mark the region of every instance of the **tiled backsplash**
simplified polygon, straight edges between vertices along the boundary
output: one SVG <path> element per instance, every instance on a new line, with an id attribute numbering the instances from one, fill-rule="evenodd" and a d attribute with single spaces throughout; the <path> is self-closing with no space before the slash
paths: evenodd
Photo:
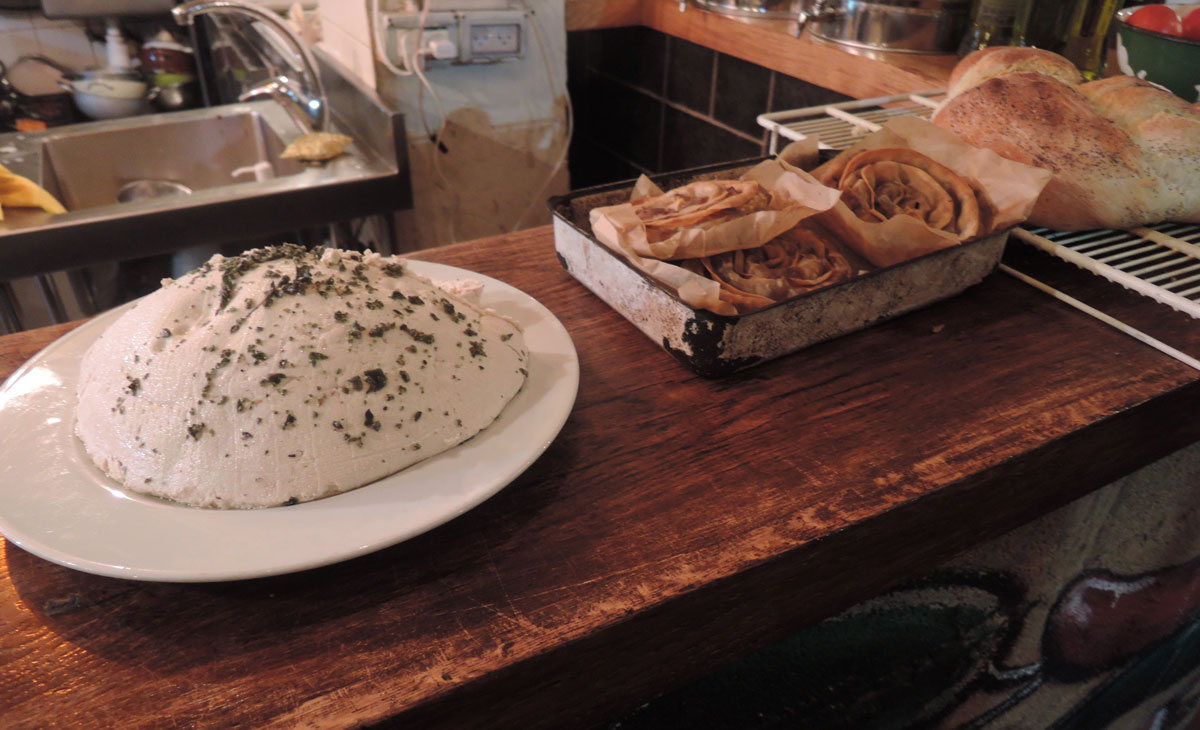
<path id="1" fill-rule="evenodd" d="M 371 32 L 371 21 L 366 0 L 318 0 L 317 7 L 321 36 L 321 46 L 371 88 L 376 88 L 376 73 Z"/>
<path id="2" fill-rule="evenodd" d="M 766 153 L 766 133 L 755 121 L 762 112 L 844 101 L 849 97 L 645 27 L 574 31 L 568 34 L 568 75 L 576 122 L 570 157 L 571 186 L 576 189 L 635 177 L 641 173 L 664 172 L 757 156 Z"/>
<path id="3" fill-rule="evenodd" d="M 78 70 L 104 63 L 105 51 L 103 43 L 90 41 L 84 22 L 71 19 L 48 19 L 37 10 L 0 10 L 0 59 L 9 69 L 9 79 L 19 91 L 31 95 L 55 93 L 60 91 L 56 83 L 59 73 L 41 64 L 26 62 L 14 68 L 15 62 L 24 55 L 42 55 L 68 67 Z"/>

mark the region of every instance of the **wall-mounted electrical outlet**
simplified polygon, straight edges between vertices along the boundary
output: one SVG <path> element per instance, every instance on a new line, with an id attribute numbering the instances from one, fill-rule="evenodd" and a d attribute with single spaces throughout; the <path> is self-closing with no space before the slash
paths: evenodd
<path id="1" fill-rule="evenodd" d="M 461 12 L 479 10 L 506 10 L 512 7 L 509 0 L 427 0 L 431 11 L 457 11 Z"/>
<path id="2" fill-rule="evenodd" d="M 522 28 L 520 23 L 477 23 L 469 26 L 468 50 L 473 58 L 490 58 L 519 55 L 522 49 Z"/>
<path id="3" fill-rule="evenodd" d="M 416 48 L 420 13 L 391 14 L 387 15 L 389 56 L 399 67 L 408 68 L 413 53 L 423 53 L 427 63 L 431 60 L 445 60 L 460 64 L 497 62 L 506 59 L 524 57 L 529 29 L 527 11 L 511 9 L 507 10 L 462 10 L 431 12 L 427 14 L 420 40 L 421 48 Z M 449 44 L 453 44 L 454 56 L 447 56 Z M 438 42 L 436 47 L 430 44 L 435 38 Z"/>

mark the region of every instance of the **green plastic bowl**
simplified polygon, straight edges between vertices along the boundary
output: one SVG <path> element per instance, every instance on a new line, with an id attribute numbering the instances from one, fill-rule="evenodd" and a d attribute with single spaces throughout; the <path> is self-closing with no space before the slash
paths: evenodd
<path id="1" fill-rule="evenodd" d="M 1200 100 L 1200 42 L 1134 27 L 1127 24 L 1125 19 L 1142 6 L 1133 6 L 1116 12 L 1116 59 L 1118 68 L 1123 74 L 1135 76 L 1162 86 L 1189 102 L 1194 103 Z M 1182 17 L 1192 10 L 1200 7 L 1196 4 L 1168 4 Z"/>
<path id="2" fill-rule="evenodd" d="M 150 75 L 150 82 L 156 86 L 163 87 L 178 86 L 192 82 L 196 80 L 196 76 L 191 74 L 186 74 L 159 72 L 155 72 Z"/>

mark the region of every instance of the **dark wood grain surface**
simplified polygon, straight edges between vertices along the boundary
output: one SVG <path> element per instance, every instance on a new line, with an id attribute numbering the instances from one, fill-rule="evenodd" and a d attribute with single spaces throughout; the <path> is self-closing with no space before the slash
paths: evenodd
<path id="1" fill-rule="evenodd" d="M 1047 512 L 1200 437 L 1200 373 L 998 272 L 957 298 L 717 382 L 695 377 L 568 276 L 555 261 L 549 227 L 426 252 L 420 256 L 504 279 L 542 301 L 568 327 L 580 355 L 581 380 L 576 407 L 559 437 L 537 463 L 494 498 L 452 522 L 398 546 L 339 565 L 277 578 L 218 584 L 153 584 L 98 577 L 55 566 L 7 543 L 0 550 L 0 722 L 6 728 L 306 727 L 523 728 L 589 727 L 650 697 L 886 588 L 967 548 Z M 1115 314 L 1143 321 L 1175 346 L 1200 355 L 1196 322 L 1036 254 L 1015 251 L 1013 265 L 1037 271 Z M 0 376 L 5 376 L 70 325 L 0 338 Z"/>

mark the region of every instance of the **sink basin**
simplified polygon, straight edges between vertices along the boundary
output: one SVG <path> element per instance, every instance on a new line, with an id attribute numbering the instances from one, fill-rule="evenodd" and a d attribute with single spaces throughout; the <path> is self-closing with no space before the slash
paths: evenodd
<path id="1" fill-rule="evenodd" d="M 36 209 L 6 208 L 0 224 L 0 281 L 112 261 L 176 252 L 195 246 L 238 245 L 326 224 L 394 211 L 411 205 L 402 117 L 319 49 L 317 55 L 333 118 L 331 131 L 347 134 L 354 140 L 344 154 L 320 164 L 304 164 L 278 156 L 302 132 L 277 102 L 264 100 L 64 126 L 41 131 L 0 134 L 0 164 L 42 185 L 68 208 L 66 214 L 52 215 Z"/>
<path id="2" fill-rule="evenodd" d="M 225 115 L 105 129 L 48 137 L 42 147 L 42 185 L 72 211 L 173 194 L 182 194 L 239 183 L 300 174 L 306 169 L 301 163 L 278 157 L 286 145 L 258 112 L 244 111 Z"/>

